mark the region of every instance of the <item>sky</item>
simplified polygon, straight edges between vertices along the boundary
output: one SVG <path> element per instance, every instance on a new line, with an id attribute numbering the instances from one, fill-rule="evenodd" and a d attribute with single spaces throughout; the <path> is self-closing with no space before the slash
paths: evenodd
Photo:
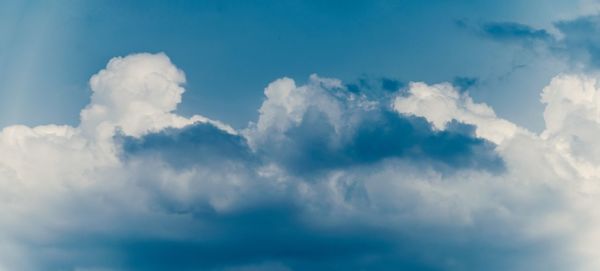
<path id="1" fill-rule="evenodd" d="M 593 0 L 480 1 L 476 0 L 378 1 L 11 1 L 0 1 L 0 270 L 130 271 L 137 270 L 599 270 L 600 214 L 600 72 L 600 2 Z"/>
<path id="2" fill-rule="evenodd" d="M 341 79 L 350 84 L 366 79 L 375 81 L 386 78 L 403 82 L 418 81 L 437 83 L 463 78 L 474 79 L 476 83 L 471 91 L 474 97 L 495 107 L 500 115 L 535 130 L 544 128 L 538 92 L 552 76 L 567 69 L 562 62 L 546 55 L 537 55 L 520 47 L 507 46 L 486 38 L 472 29 L 489 22 L 516 22 L 543 29 L 552 29 L 555 22 L 593 12 L 597 6 L 592 2 L 552 1 L 505 1 L 501 3 L 468 0 L 454 1 L 326 1 L 145 1 L 143 5 L 135 1 L 3 1 L 0 11 L 0 57 L 2 125 L 19 124 L 39 125 L 48 123 L 77 124 L 79 108 L 87 104 L 90 92 L 87 83 L 89 76 L 103 67 L 109 58 L 138 52 L 165 53 L 188 75 L 185 98 L 178 110 L 185 115 L 197 114 L 200 108 L 208 116 L 226 121 L 239 128 L 256 118 L 264 87 L 273 79 L 288 76 L 304 81 L 312 73 Z"/>

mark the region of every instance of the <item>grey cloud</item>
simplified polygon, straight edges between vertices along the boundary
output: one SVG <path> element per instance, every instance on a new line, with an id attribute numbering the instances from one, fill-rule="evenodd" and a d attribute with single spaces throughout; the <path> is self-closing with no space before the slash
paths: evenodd
<path id="1" fill-rule="evenodd" d="M 478 31 L 485 37 L 501 42 L 517 44 L 527 49 L 535 50 L 541 48 L 560 58 L 565 59 L 578 69 L 588 70 L 590 69 L 594 70 L 600 68 L 600 25 L 600 15 L 590 15 L 568 20 L 558 21 L 554 23 L 555 28 L 561 33 L 561 37 L 556 37 L 546 30 L 534 28 L 528 25 L 512 22 L 491 22 L 480 25 Z"/>
<path id="2" fill-rule="evenodd" d="M 173 111 L 182 98 L 184 77 L 165 55 L 144 54 L 113 59 L 107 68 L 94 77 L 96 96 L 82 114 L 82 126 L 7 127 L 0 134 L 0 150 L 8 154 L 0 157 L 0 181 L 3 185 L 0 224 L 0 267 L 13 270 L 396 270 L 562 270 L 579 256 L 559 254 L 579 247 L 563 240 L 574 237 L 568 224 L 589 213 L 587 202 L 568 202 L 581 195 L 574 184 L 571 172 L 588 172 L 589 167 L 574 168 L 562 158 L 574 156 L 553 149 L 555 141 L 542 139 L 497 116 L 487 105 L 474 102 L 466 93 L 460 93 L 448 84 L 411 83 L 407 93 L 351 92 L 339 80 L 312 76 L 307 84 L 299 85 L 285 77 L 268 85 L 258 121 L 241 131 L 198 115 L 186 119 Z M 547 93 L 548 103 L 564 103 L 560 89 Z M 552 114 L 556 130 L 571 112 L 558 111 Z"/>

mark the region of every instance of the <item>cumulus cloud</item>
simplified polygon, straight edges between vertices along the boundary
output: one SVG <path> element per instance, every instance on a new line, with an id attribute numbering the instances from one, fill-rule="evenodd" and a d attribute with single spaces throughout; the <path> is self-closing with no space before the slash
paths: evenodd
<path id="1" fill-rule="evenodd" d="M 558 75 L 542 92 L 546 129 L 538 135 L 497 116 L 490 106 L 474 101 L 467 92 L 446 83 L 433 85 L 423 83 L 395 84 L 397 90 L 376 98 L 350 89 L 342 81 L 313 75 L 301 86 L 288 77 L 275 80 L 264 89 L 265 98 L 256 121 L 240 130 L 202 116 L 183 117 L 174 112 L 184 92 L 185 75 L 163 54 L 137 54 L 115 58 L 89 81 L 93 94 L 89 105 L 82 110 L 79 126 L 9 126 L 0 131 L 0 202 L 0 270 L 401 270 L 596 270 L 600 265 L 595 245 L 599 238 L 600 215 L 594 208 L 598 203 L 598 153 L 594 138 L 600 126 L 596 77 L 580 75 Z"/>
<path id="2" fill-rule="evenodd" d="M 497 118 L 493 110 L 485 104 L 480 103 L 476 103 L 465 93 L 459 93 L 452 85 L 446 84 L 428 85 L 424 83 L 412 83 L 408 89 L 409 95 L 405 97 L 401 96 L 397 97 L 394 101 L 394 109 L 399 113 L 419 116 L 424 117 L 431 122 L 436 129 L 441 130 L 445 129 L 448 123 L 452 121 L 457 121 L 475 126 L 477 135 L 498 144 L 502 143 L 505 139 L 513 137 L 517 133 L 519 129 L 516 125 L 505 120 Z"/>
<path id="3" fill-rule="evenodd" d="M 386 101 L 371 101 L 363 95 L 348 92 L 338 80 L 326 79 L 313 75 L 307 85 L 297 86 L 293 80 L 285 78 L 271 83 L 265 90 L 266 100 L 261 107 L 258 121 L 245 130 L 246 137 L 257 153 L 264 156 L 266 160 L 272 159 L 285 166 L 288 171 L 303 174 L 377 162 L 387 159 L 427 160 L 431 163 L 441 163 L 455 167 L 501 167 L 502 161 L 494 152 L 493 144 L 482 138 L 476 138 L 473 134 L 473 126 L 455 122 L 446 129 L 434 130 L 425 118 L 400 115 L 393 111 Z"/>
<path id="4" fill-rule="evenodd" d="M 94 135 L 112 135 L 117 127 L 125 134 L 138 136 L 152 131 L 156 132 L 166 127 L 182 127 L 195 122 L 210 122 L 222 128 L 232 132 L 231 128 L 198 115 L 189 118 L 185 118 L 172 113 L 180 102 L 184 90 L 181 84 L 185 83 L 185 74 L 172 64 L 166 55 L 162 54 L 155 55 L 139 54 L 123 58 L 119 57 L 111 59 L 106 68 L 102 70 L 90 79 L 90 86 L 93 93 L 90 104 L 81 112 L 81 122 L 80 127 L 82 131 Z"/>

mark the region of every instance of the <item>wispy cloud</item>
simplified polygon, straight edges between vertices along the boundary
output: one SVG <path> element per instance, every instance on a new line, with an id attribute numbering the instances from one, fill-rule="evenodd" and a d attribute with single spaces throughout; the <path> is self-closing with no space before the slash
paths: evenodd
<path id="1" fill-rule="evenodd" d="M 575 68 L 579 70 L 597 70 L 600 66 L 600 40 L 598 37 L 600 33 L 600 15 L 586 15 L 584 16 L 555 22 L 554 26 L 558 32 L 556 36 L 544 29 L 538 29 L 527 25 L 514 22 L 489 22 L 478 26 L 478 31 L 484 36 L 500 42 L 504 42 L 516 44 L 532 50 L 541 49 L 567 61 Z M 467 27 L 466 23 L 462 22 L 461 25 Z"/>

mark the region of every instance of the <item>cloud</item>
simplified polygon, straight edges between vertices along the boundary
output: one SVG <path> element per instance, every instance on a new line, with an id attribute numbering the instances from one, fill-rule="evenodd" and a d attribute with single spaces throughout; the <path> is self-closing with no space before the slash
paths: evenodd
<path id="1" fill-rule="evenodd" d="M 483 34 L 495 39 L 502 41 L 506 41 L 525 42 L 529 43 L 534 42 L 553 42 L 553 37 L 550 33 L 545 30 L 541 29 L 536 29 L 527 25 L 522 24 L 513 22 L 496 22 L 494 23 L 486 23 L 481 26 L 481 30 Z"/>
<path id="2" fill-rule="evenodd" d="M 523 24 L 512 22 L 492 22 L 483 24 L 477 27 L 477 31 L 484 36 L 500 42 L 505 42 L 517 44 L 527 49 L 534 50 L 541 49 L 560 58 L 565 60 L 578 70 L 597 70 L 600 65 L 600 40 L 598 37 L 600 33 L 600 15 L 594 14 L 554 22 L 553 26 L 556 33 L 554 35 L 545 29 L 539 29 Z M 460 26 L 467 27 L 464 21 Z"/>
<path id="3" fill-rule="evenodd" d="M 232 132 L 231 128 L 198 115 L 192 117 L 188 119 L 172 113 L 180 102 L 184 90 L 181 84 L 185 83 L 185 74 L 173 65 L 165 54 L 152 55 L 146 54 L 130 55 L 126 59 L 119 57 L 111 59 L 106 68 L 102 70 L 90 79 L 90 86 L 93 93 L 90 104 L 81 112 L 81 122 L 80 127 L 82 132 L 95 135 L 112 135 L 117 127 L 126 135 L 141 135 L 153 131 L 158 131 L 167 127 L 181 127 L 196 122 L 210 122 Z"/>
<path id="4" fill-rule="evenodd" d="M 402 82 L 398 80 L 390 78 L 381 78 L 381 88 L 388 91 L 396 91 L 400 89 L 400 88 L 404 86 Z"/>
<path id="5" fill-rule="evenodd" d="M 469 89 L 479 84 L 479 79 L 475 77 L 468 77 L 458 76 L 453 79 L 452 84 L 458 88 L 460 90 L 464 91 Z"/>
<path id="6" fill-rule="evenodd" d="M 405 159 L 413 161 L 421 160 L 430 163 L 439 163 L 452 168 L 474 167 L 501 168 L 502 160 L 495 155 L 493 144 L 484 139 L 476 138 L 473 133 L 473 127 L 459 123 L 453 123 L 452 127 L 441 131 L 434 130 L 425 118 L 419 117 L 400 115 L 392 111 L 387 100 L 373 101 L 362 95 L 349 92 L 337 81 L 318 77 L 313 75 L 307 85 L 297 86 L 293 80 L 285 79 L 274 82 L 265 90 L 266 100 L 262 105 L 258 122 L 247 129 L 245 133 L 256 151 L 261 155 L 266 156 L 263 160 L 277 160 L 289 171 L 299 174 L 308 174 L 325 170 L 340 169 L 379 162 L 385 159 Z"/>
<path id="7" fill-rule="evenodd" d="M 148 134 L 142 137 L 124 136 L 117 135 L 120 142 L 118 143 L 123 151 L 124 159 L 134 156 L 156 156 L 155 158 L 166 162 L 175 167 L 187 167 L 198 163 L 211 164 L 218 167 L 224 160 L 237 161 L 248 163 L 253 160 L 257 159 L 248 146 L 245 138 L 241 136 L 229 133 L 209 123 L 196 123 L 180 128 L 166 128 L 158 132 Z"/>
<path id="8" fill-rule="evenodd" d="M 0 233 L 0 270 L 389 270 L 405 269 L 416 270 L 596 270 L 600 265 L 595 247 L 598 241 L 598 163 L 595 136 L 599 126 L 597 97 L 600 92 L 595 77 L 582 75 L 558 75 L 542 92 L 546 130 L 538 135 L 497 116 L 490 106 L 474 101 L 468 94 L 447 83 L 431 85 L 415 82 L 377 97 L 349 90 L 340 80 L 313 75 L 303 86 L 288 77 L 275 80 L 265 88 L 265 97 L 257 121 L 240 130 L 202 116 L 183 117 L 174 112 L 184 92 L 185 75 L 163 54 L 137 54 L 113 59 L 89 81 L 93 92 L 90 104 L 83 109 L 79 126 L 9 126 L 0 131 Z"/>
<path id="9" fill-rule="evenodd" d="M 394 109 L 399 113 L 423 117 L 432 123 L 433 127 L 439 130 L 445 130 L 449 122 L 456 121 L 475 126 L 475 132 L 477 136 L 491 141 L 497 144 L 501 144 L 504 140 L 512 137 L 518 132 L 523 129 L 508 121 L 496 117 L 495 113 L 488 105 L 480 103 L 475 103 L 468 94 L 459 92 L 451 85 L 446 83 L 442 84 L 430 85 L 423 83 L 412 83 L 408 90 L 409 96 L 397 96 L 393 102 Z"/>
<path id="10" fill-rule="evenodd" d="M 384 77 L 374 78 L 367 76 L 363 76 L 356 81 L 352 83 L 348 83 L 344 86 L 346 90 L 358 95 L 364 95 L 371 99 L 377 99 L 390 94 L 401 90 L 406 87 L 405 83 L 398 79 L 388 77 Z"/>
<path id="11" fill-rule="evenodd" d="M 577 65 L 583 65 L 579 68 L 588 68 L 597 69 L 600 65 L 600 39 L 597 37 L 600 32 L 600 15 L 591 15 L 555 23 L 555 27 L 562 33 L 563 37 L 555 47 L 558 47 L 557 51 L 560 53 L 565 55 Z"/>

